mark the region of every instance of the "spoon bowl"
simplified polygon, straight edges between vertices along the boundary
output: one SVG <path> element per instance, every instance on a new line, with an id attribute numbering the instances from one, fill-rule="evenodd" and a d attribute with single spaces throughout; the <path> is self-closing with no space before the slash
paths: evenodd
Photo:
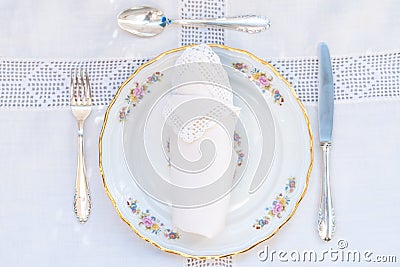
<path id="1" fill-rule="evenodd" d="M 163 12 L 151 7 L 141 6 L 139 7 L 134 7 L 126 10 L 122 12 L 118 15 L 118 23 L 121 28 L 135 35 L 142 37 L 151 37 L 160 34 L 163 30 L 166 24 L 166 19 L 164 16 Z M 163 25 L 163 19 L 165 23 Z"/>

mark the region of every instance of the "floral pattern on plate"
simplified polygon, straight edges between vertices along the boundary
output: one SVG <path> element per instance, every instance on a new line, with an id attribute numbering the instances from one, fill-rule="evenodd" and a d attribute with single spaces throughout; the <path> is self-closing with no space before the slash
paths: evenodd
<path id="1" fill-rule="evenodd" d="M 127 104 L 127 105 L 121 108 L 119 112 L 119 120 L 121 121 L 125 121 L 132 108 L 139 104 L 144 95 L 151 92 L 149 88 L 150 85 L 158 82 L 163 75 L 161 72 L 155 72 L 150 76 L 143 82 L 140 85 L 137 81 L 134 86 L 134 87 L 130 89 L 129 93 L 126 97 L 125 100 Z"/>
<path id="2" fill-rule="evenodd" d="M 165 238 L 170 239 L 179 239 L 180 237 L 179 232 L 166 227 L 158 218 L 152 215 L 148 209 L 144 210 L 144 211 L 139 208 L 137 200 L 130 198 L 127 201 L 127 205 L 131 210 L 133 214 L 137 216 L 139 220 L 138 225 L 144 229 L 156 235 L 162 234 Z"/>
<path id="3" fill-rule="evenodd" d="M 282 105 L 284 101 L 283 97 L 280 93 L 278 89 L 274 88 L 272 84 L 273 78 L 272 76 L 256 68 L 251 68 L 251 70 L 248 69 L 250 69 L 245 63 L 239 62 L 233 62 L 232 64 L 233 68 L 245 74 L 249 80 L 253 82 L 261 89 L 263 94 L 264 93 L 269 92 L 273 96 L 274 102 L 280 105 Z"/>
<path id="4" fill-rule="evenodd" d="M 293 193 L 296 188 L 296 178 L 292 177 L 288 179 L 288 183 L 285 186 L 285 192 L 283 193 L 278 194 L 275 199 L 272 203 L 272 205 L 265 208 L 267 214 L 260 218 L 256 220 L 256 222 L 252 226 L 256 229 L 260 229 L 269 224 L 272 219 L 277 218 L 281 218 L 291 200 L 290 198 L 290 194 Z"/>
<path id="5" fill-rule="evenodd" d="M 245 155 L 242 148 L 241 147 L 241 137 L 235 130 L 234 135 L 234 149 L 238 156 L 237 162 L 237 166 L 240 167 L 242 165 Z"/>

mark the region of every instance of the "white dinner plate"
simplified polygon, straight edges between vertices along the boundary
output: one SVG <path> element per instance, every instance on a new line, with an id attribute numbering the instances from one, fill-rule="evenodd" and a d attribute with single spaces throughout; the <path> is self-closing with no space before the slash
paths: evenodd
<path id="1" fill-rule="evenodd" d="M 156 178 L 160 172 L 166 172 L 169 160 L 162 154 L 165 140 L 159 138 L 161 129 L 153 115 L 162 113 L 155 111 L 160 98 L 171 89 L 171 81 L 174 76 L 173 68 L 176 60 L 189 47 L 183 47 L 165 52 L 142 66 L 131 75 L 121 86 L 107 109 L 99 141 L 100 155 L 100 167 L 106 192 L 120 216 L 139 237 L 165 251 L 192 257 L 220 257 L 244 252 L 275 234 L 293 215 L 306 191 L 313 161 L 313 148 L 311 131 L 306 111 L 289 83 L 268 63 L 245 51 L 231 48 L 221 45 L 210 45 L 215 53 L 219 56 L 229 78 L 234 95 L 234 104 L 240 108 L 240 122 L 235 131 L 234 149 L 237 154 L 237 163 L 233 186 L 230 192 L 230 204 L 225 227 L 216 237 L 208 238 L 182 231 L 172 224 L 171 215 L 171 208 L 167 201 L 168 195 L 154 197 L 153 191 L 163 181 Z"/>

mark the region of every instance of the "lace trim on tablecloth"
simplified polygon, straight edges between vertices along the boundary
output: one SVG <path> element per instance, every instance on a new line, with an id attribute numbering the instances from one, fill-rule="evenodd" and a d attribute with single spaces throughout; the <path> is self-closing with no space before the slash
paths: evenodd
<path id="1" fill-rule="evenodd" d="M 186 261 L 186 266 L 191 267 L 233 267 L 233 261 L 232 256 L 227 256 L 229 257 L 225 257 L 216 259 L 197 259 L 187 258 Z"/>
<path id="2" fill-rule="evenodd" d="M 121 59 L 117 60 L 113 59 L 76 61 L 70 60 L 24 60 L 0 59 L 0 108 L 54 108 L 69 107 L 70 87 L 70 69 L 77 67 L 81 67 L 88 70 L 92 89 L 93 101 L 93 106 L 103 107 L 109 104 L 119 86 L 140 66 L 149 60 L 145 59 Z"/>
<path id="3" fill-rule="evenodd" d="M 115 59 L 76 61 L 58 60 L 28 60 L 0 59 L 0 108 L 54 108 L 69 107 L 70 68 L 81 66 L 89 71 L 94 98 L 93 102 L 95 106 L 102 107 L 107 106 L 119 87 L 139 66 L 148 61 L 148 59 Z M 332 64 L 335 86 L 335 99 L 336 103 L 389 99 L 398 99 L 400 95 L 400 52 L 385 53 L 368 55 L 332 56 Z M 316 103 L 318 99 L 318 58 L 300 58 L 288 59 L 267 59 L 293 86 L 301 100 L 305 103 Z"/>
<path id="4" fill-rule="evenodd" d="M 185 19 L 214 18 L 219 18 L 225 16 L 225 0 L 180 0 L 179 11 L 181 18 Z M 204 27 L 182 26 L 181 30 L 180 41 L 182 46 L 191 44 L 210 43 L 220 44 L 224 44 L 225 38 L 225 31 L 222 29 Z"/>
<path id="5" fill-rule="evenodd" d="M 332 65 L 335 93 L 334 97 L 336 103 L 354 102 L 365 101 L 377 99 L 391 99 L 400 97 L 400 52 L 389 52 L 364 55 L 332 56 Z M 285 59 L 280 59 L 268 60 L 293 86 L 302 101 L 306 103 L 316 103 L 318 100 L 318 58 Z"/>

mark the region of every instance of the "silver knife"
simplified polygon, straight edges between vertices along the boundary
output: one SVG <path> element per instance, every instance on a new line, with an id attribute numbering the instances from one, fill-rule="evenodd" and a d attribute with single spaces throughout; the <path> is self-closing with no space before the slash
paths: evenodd
<path id="1" fill-rule="evenodd" d="M 318 231 L 321 238 L 326 241 L 331 241 L 335 227 L 335 218 L 331 195 L 330 184 L 330 151 L 332 139 L 333 118 L 334 110 L 334 87 L 330 54 L 328 47 L 325 43 L 320 43 L 318 48 L 319 64 L 319 93 L 318 108 L 319 130 L 320 143 L 323 153 L 323 175 L 321 200 L 318 217 Z"/>

